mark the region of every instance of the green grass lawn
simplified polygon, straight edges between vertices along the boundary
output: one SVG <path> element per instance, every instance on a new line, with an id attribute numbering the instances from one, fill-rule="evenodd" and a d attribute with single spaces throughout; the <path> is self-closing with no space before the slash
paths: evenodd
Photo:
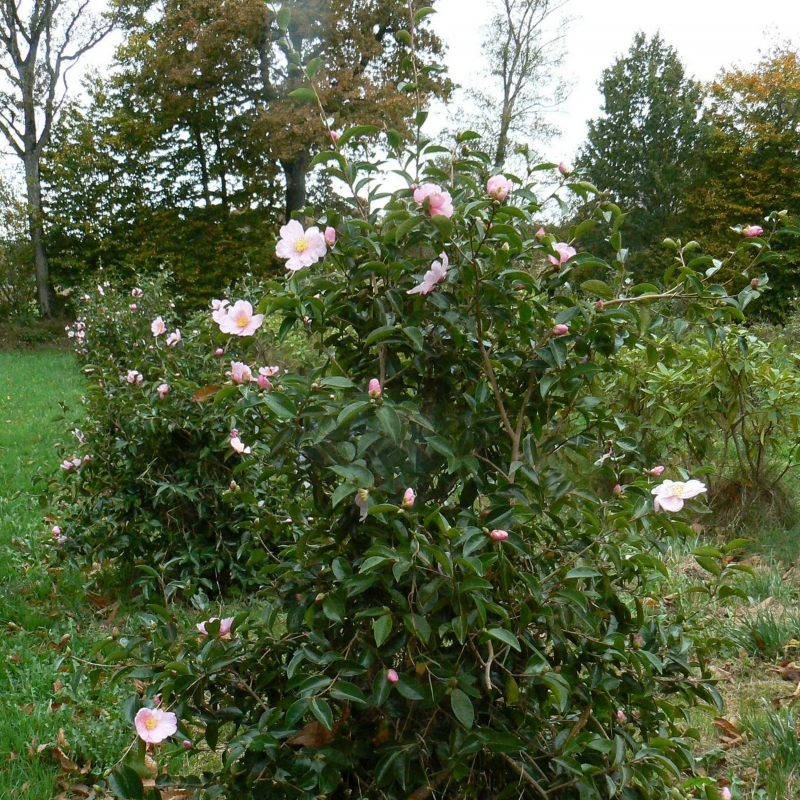
<path id="1" fill-rule="evenodd" d="M 0 633 L 0 776 L 0 799 L 48 800 L 54 796 L 61 778 L 66 777 L 48 745 L 58 745 L 79 764 L 86 761 L 114 763 L 131 735 L 112 696 L 104 699 L 107 707 L 87 697 L 85 687 L 62 686 L 71 676 L 59 670 L 63 659 L 71 654 L 82 657 L 99 637 L 109 636 L 108 623 L 98 617 L 85 598 L 81 574 L 67 569 L 49 567 L 52 523 L 43 519 L 48 510 L 40 506 L 34 482 L 58 469 L 58 457 L 54 445 L 65 437 L 80 413 L 81 377 L 71 353 L 58 351 L 0 352 Z M 73 773 L 72 780 L 78 783 L 80 776 Z"/>

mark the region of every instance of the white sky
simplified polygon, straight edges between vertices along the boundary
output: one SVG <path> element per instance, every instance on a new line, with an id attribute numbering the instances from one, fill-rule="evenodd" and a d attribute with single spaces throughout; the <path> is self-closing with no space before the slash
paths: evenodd
<path id="1" fill-rule="evenodd" d="M 569 0 L 563 11 L 573 19 L 566 38 L 565 77 L 573 82 L 572 93 L 559 112 L 553 113 L 552 120 L 564 133 L 543 150 L 550 161 L 571 163 L 586 134 L 586 121 L 598 115 L 603 100 L 597 86 L 603 69 L 611 65 L 616 57 L 627 52 L 636 32 L 642 30 L 649 36 L 659 31 L 663 39 L 677 50 L 690 76 L 705 81 L 715 77 L 722 68 L 737 63 L 747 67 L 758 60 L 759 52 L 787 39 L 800 47 L 800 0 L 611 0 Z M 437 0 L 433 25 L 449 47 L 446 61 L 454 82 L 467 85 L 475 81 L 480 70 L 480 28 L 490 17 L 491 3 L 487 0 Z"/>

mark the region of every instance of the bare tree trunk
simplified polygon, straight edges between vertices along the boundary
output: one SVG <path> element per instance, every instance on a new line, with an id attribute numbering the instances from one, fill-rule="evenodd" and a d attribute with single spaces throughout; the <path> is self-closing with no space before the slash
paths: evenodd
<path id="1" fill-rule="evenodd" d="M 310 159 L 309 151 L 303 151 L 291 160 L 280 159 L 286 180 L 285 207 L 285 216 L 287 221 L 290 219 L 292 212 L 304 208 L 306 200 L 306 176 Z"/>
<path id="2" fill-rule="evenodd" d="M 24 160 L 26 186 L 27 208 L 31 243 L 32 247 L 39 308 L 44 317 L 51 317 L 54 296 L 52 284 L 50 278 L 49 266 L 44 241 L 43 215 L 41 185 L 39 171 L 39 158 L 37 153 L 26 153 Z"/>

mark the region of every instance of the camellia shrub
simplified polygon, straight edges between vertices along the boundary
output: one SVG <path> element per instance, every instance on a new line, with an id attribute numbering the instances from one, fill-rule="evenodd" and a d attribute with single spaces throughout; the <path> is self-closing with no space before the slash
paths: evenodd
<path id="1" fill-rule="evenodd" d="M 248 529 L 253 519 L 252 508 L 231 501 L 230 487 L 242 465 L 231 447 L 231 410 L 222 402 L 246 377 L 257 391 L 270 383 L 266 376 L 283 371 L 286 353 L 296 364 L 313 355 L 287 345 L 280 353 L 274 348 L 276 332 L 263 331 L 258 340 L 232 325 L 224 335 L 207 312 L 178 321 L 166 279 L 155 276 L 123 289 L 105 281 L 76 299 L 80 313 L 68 333 L 81 360 L 87 380 L 84 420 L 60 452 L 62 479 L 57 486 L 59 543 L 66 553 L 116 572 L 115 581 L 136 580 L 147 595 L 202 597 L 244 588 L 253 583 L 247 560 L 253 547 L 263 551 Z M 214 314 L 228 316 L 229 300 L 217 300 Z"/>
<path id="2" fill-rule="evenodd" d="M 463 135 L 446 171 L 431 163 L 442 150 L 423 139 L 408 159 L 398 150 L 399 136 L 387 135 L 408 186 L 387 194 L 368 180 L 375 166 L 345 159 L 343 144 L 370 129 L 352 129 L 319 159 L 354 190 L 350 217 L 329 211 L 315 220 L 301 217 L 282 227 L 276 250 L 288 268 L 284 279 L 268 284 L 257 309 L 216 308 L 214 340 L 182 338 L 184 348 L 202 346 L 202 380 L 173 377 L 166 400 L 188 411 L 199 384 L 224 385 L 227 363 L 212 354 L 220 338 L 253 368 L 264 327 L 252 323 L 257 312 L 283 335 L 299 330 L 322 360 L 304 369 L 282 370 L 261 386 L 241 374 L 215 395 L 214 430 L 207 432 L 208 468 L 216 462 L 219 503 L 208 505 L 208 524 L 250 538 L 245 567 L 254 587 L 252 611 L 202 620 L 191 637 L 182 635 L 169 609 L 152 606 L 140 637 L 106 643 L 96 656 L 122 663 L 147 689 L 129 704 L 142 744 L 108 779 L 118 797 L 141 797 L 144 747 L 168 757 L 187 748 L 188 776 L 160 774 L 147 796 L 177 784 L 203 798 L 611 798 L 720 797 L 714 782 L 694 777 L 689 710 L 698 703 L 720 703 L 705 661 L 709 642 L 695 641 L 690 623 L 660 599 L 668 571 L 660 554 L 671 537 L 690 534 L 687 514 L 700 513 L 706 486 L 694 476 L 647 461 L 640 452 L 637 415 L 611 406 L 605 394 L 624 349 L 664 347 L 671 330 L 716 330 L 742 318 L 745 295 L 732 296 L 681 252 L 671 283 L 663 287 L 629 285 L 617 207 L 607 204 L 560 243 L 539 227 L 535 191 L 512 176 L 492 174 L 491 161 Z M 129 363 L 114 364 L 114 393 L 146 392 L 152 425 L 162 425 L 157 387 L 166 369 L 150 370 L 140 384 L 127 384 Z M 596 224 L 607 225 L 617 257 L 610 265 L 580 251 L 580 236 Z M 735 543 L 701 553 L 722 597 Z M 564 188 L 586 196 L 593 187 L 577 182 Z"/>

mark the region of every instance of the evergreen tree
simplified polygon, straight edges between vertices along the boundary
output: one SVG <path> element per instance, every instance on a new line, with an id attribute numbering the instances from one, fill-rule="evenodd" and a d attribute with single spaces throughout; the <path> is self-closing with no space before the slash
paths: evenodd
<path id="1" fill-rule="evenodd" d="M 604 98 L 602 116 L 590 122 L 588 138 L 576 165 L 600 190 L 607 190 L 630 214 L 624 229 L 624 238 L 635 266 L 646 267 L 653 257 L 645 251 L 660 243 L 669 232 L 671 220 L 681 211 L 681 200 L 690 182 L 695 162 L 695 150 L 701 130 L 699 119 L 701 92 L 699 85 L 687 77 L 677 52 L 656 35 L 648 41 L 644 33 L 638 33 L 629 52 L 604 71 L 600 85 Z"/>

